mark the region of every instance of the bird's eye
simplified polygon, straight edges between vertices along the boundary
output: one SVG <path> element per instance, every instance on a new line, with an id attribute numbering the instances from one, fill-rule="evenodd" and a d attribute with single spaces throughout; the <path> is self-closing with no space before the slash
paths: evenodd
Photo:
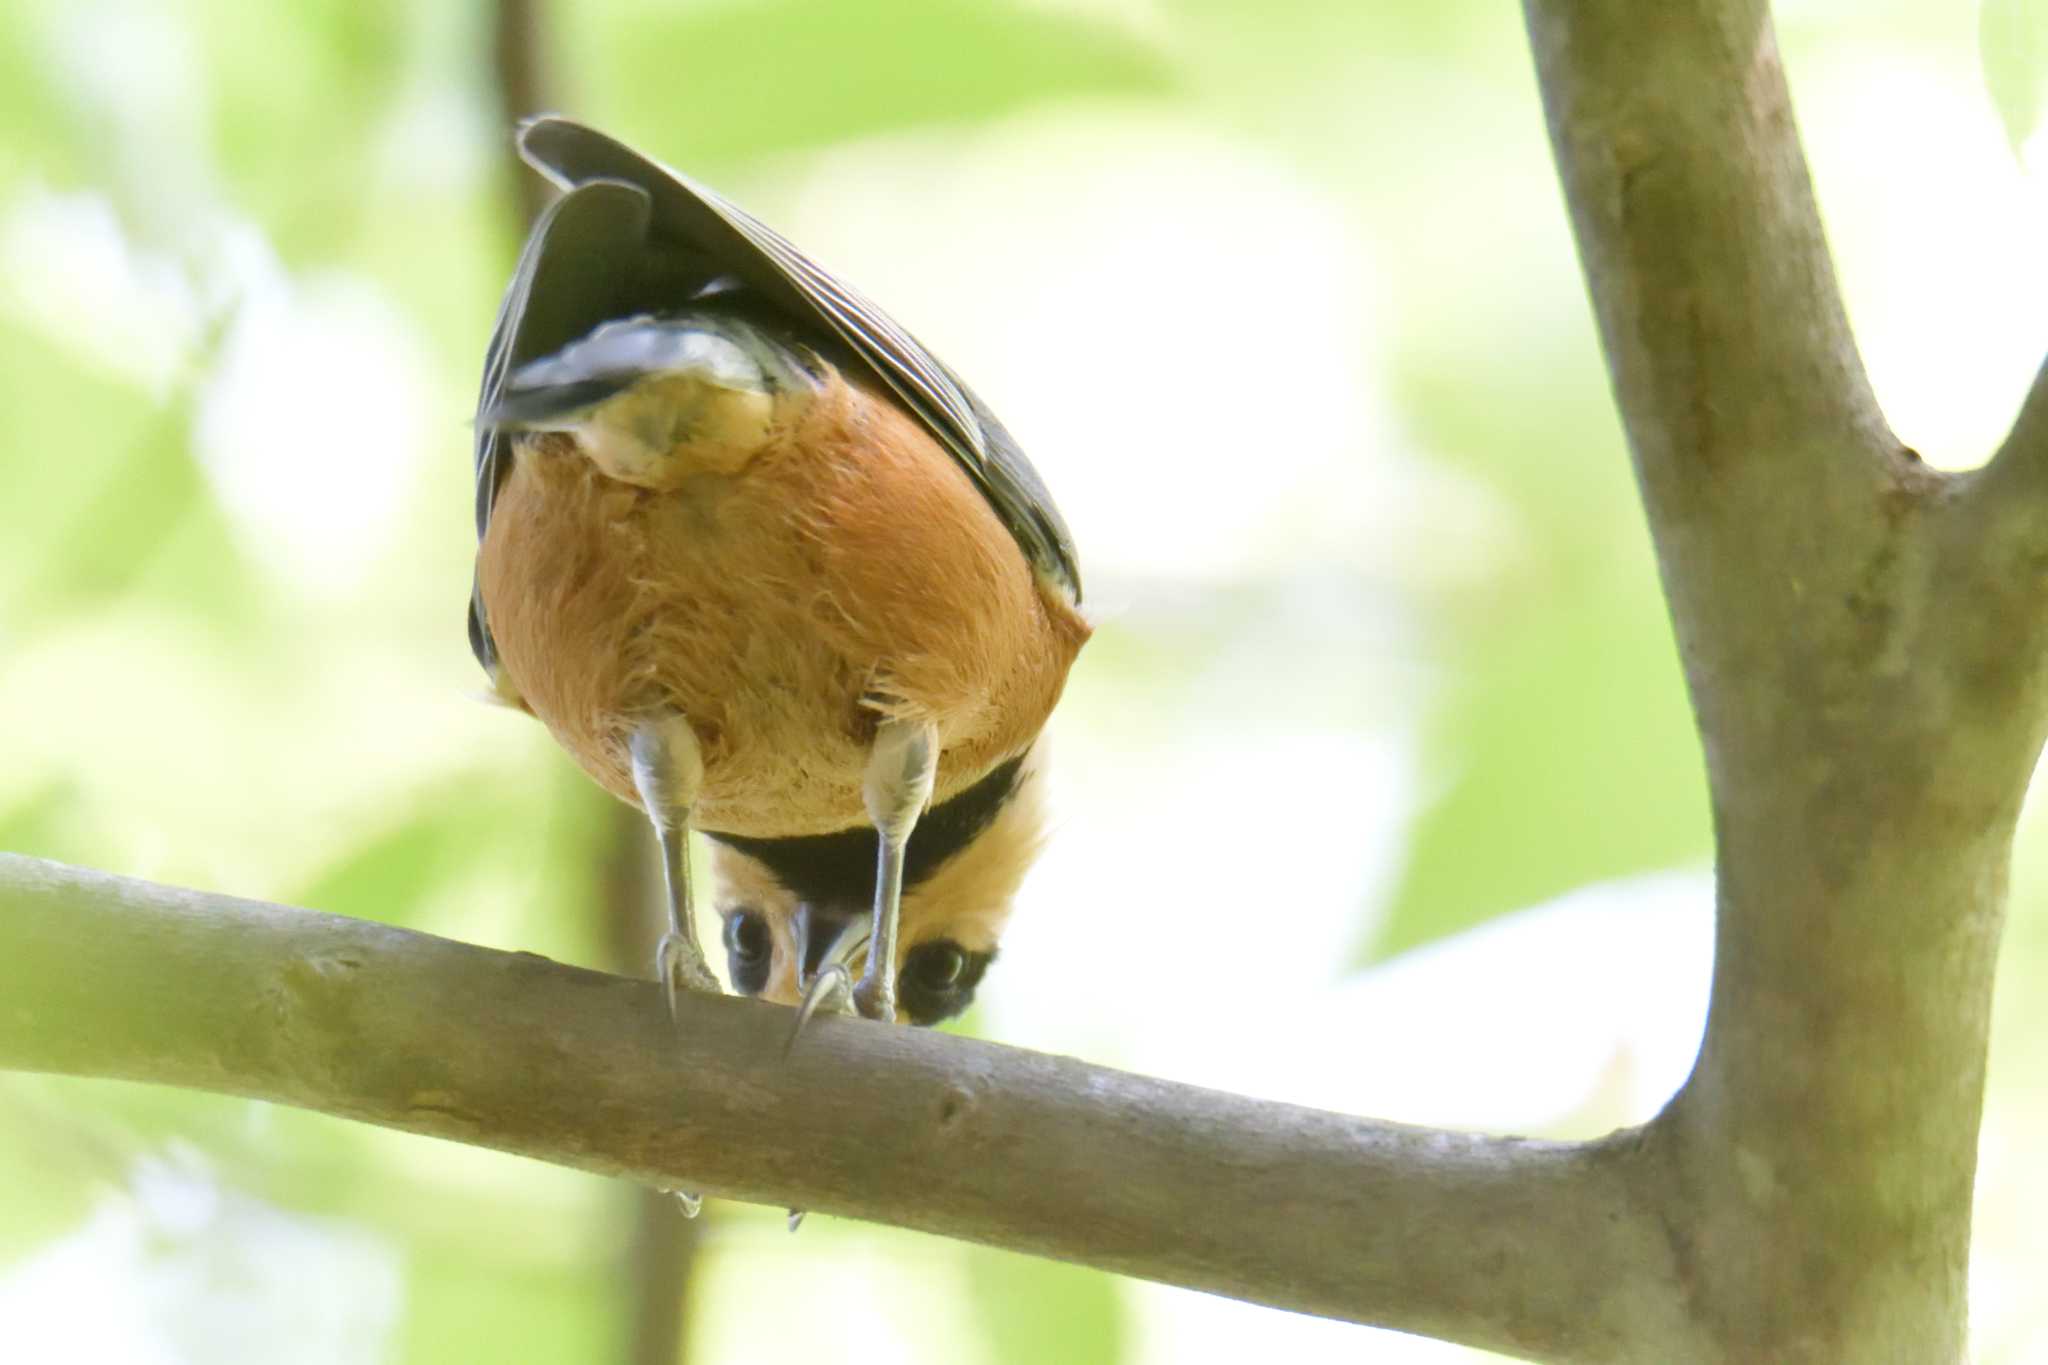
<path id="1" fill-rule="evenodd" d="M 724 937 L 728 955 L 728 965 L 735 989 L 748 994 L 757 993 L 765 987 L 772 953 L 773 941 L 766 917 L 756 910 L 742 908 L 732 912 L 725 920 Z"/>
<path id="2" fill-rule="evenodd" d="M 899 977 L 899 1006 L 911 1023 L 928 1026 L 959 1015 L 971 1006 L 979 983 L 993 957 L 993 952 L 971 952 L 949 939 L 921 943 L 906 955 Z"/>
<path id="3" fill-rule="evenodd" d="M 766 958 L 772 949 L 772 942 L 764 917 L 755 912 L 743 910 L 731 915 L 726 926 L 727 947 L 732 956 L 743 962 L 752 963 Z"/>
<path id="4" fill-rule="evenodd" d="M 966 953 L 958 946 L 948 940 L 920 946 L 909 955 L 905 964 L 905 975 L 912 977 L 923 989 L 934 992 L 950 991 L 959 984 L 967 966 Z"/>

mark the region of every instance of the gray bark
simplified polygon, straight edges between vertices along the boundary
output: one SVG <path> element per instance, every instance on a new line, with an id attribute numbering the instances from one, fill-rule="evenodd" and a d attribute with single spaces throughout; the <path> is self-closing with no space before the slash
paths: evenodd
<path id="1" fill-rule="evenodd" d="M 1577 1146 L 1429 1131 L 1248 1099 L 948 1035 L 840 1018 L 819 1021 L 785 1061 L 788 1010 L 735 997 L 685 997 L 679 1035 L 666 1020 L 659 987 L 336 916 L 169 888 L 0 854 L 0 1067 L 152 1081 L 270 1100 L 662 1186 L 921 1229 L 1313 1313 L 1373 1322 L 1524 1354 L 1619 1362 L 1683 1326 L 1679 1303 L 1659 1291 L 1674 1269 L 1669 1244 L 1644 1195 L 1645 1165 L 1633 1139 Z"/>
<path id="2" fill-rule="evenodd" d="M 1979 475 L 1938 475 L 1893 438 L 1874 402 L 1834 282 L 1766 6 L 1758 0 L 1527 0 L 1527 15 L 1554 148 L 1647 511 L 1707 759 L 1718 856 L 1717 964 L 1706 1042 L 1691 1081 L 1643 1136 L 1645 1157 L 1665 1169 L 1660 1200 L 1683 1296 L 1711 1360 L 1956 1360 L 1962 1359 L 1971 1202 L 1993 970 L 2015 819 L 2042 741 L 2042 445 L 2048 419 L 2039 384 L 2004 451 Z"/>

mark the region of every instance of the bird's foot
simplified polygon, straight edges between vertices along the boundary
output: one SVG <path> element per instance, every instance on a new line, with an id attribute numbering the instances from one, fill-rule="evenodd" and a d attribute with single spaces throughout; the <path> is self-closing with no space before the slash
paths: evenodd
<path id="1" fill-rule="evenodd" d="M 677 1002 L 683 991 L 704 992 L 716 995 L 723 994 L 723 987 L 709 967 L 699 946 L 678 932 L 670 931 L 662 936 L 656 949 L 656 975 L 663 985 L 666 1004 L 672 1023 L 677 1021 Z"/>
<path id="2" fill-rule="evenodd" d="M 895 1023 L 896 1013 L 895 985 L 886 972 L 878 971 L 871 966 L 852 991 L 852 1005 L 863 1018 Z"/>
<path id="3" fill-rule="evenodd" d="M 857 1013 L 851 975 L 843 965 L 835 963 L 826 966 L 814 977 L 806 991 L 784 1049 L 785 1058 L 789 1055 L 811 1019 L 821 1012 L 849 1016 Z"/>

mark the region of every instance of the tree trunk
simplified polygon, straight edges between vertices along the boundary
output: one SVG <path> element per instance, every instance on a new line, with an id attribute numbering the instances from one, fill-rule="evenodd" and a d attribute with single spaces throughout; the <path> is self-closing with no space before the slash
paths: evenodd
<path id="1" fill-rule="evenodd" d="M 1527 13 L 1553 143 L 1649 519 L 1707 759 L 1718 856 L 1717 966 L 1706 1040 L 1692 1079 L 1644 1136 L 1646 1156 L 1665 1170 L 1664 1217 L 1688 1310 L 1719 1360 L 1961 1360 L 1964 1350 L 1970 1214 L 1993 972 L 2014 822 L 2041 743 L 2040 430 L 2025 420 L 1987 471 L 1959 478 L 1930 471 L 1884 425 L 1850 336 L 1805 168 L 1767 7 L 1756 0 L 1675 0 L 1650 7 L 1613 0 L 1528 0 Z"/>

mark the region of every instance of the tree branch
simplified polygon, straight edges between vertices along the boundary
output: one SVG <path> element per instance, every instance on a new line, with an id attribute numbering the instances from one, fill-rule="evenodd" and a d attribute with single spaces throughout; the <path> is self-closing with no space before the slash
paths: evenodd
<path id="1" fill-rule="evenodd" d="M 1762 0 L 1524 0 L 1551 133 L 1654 538 L 1706 753 L 1717 841 L 1717 961 L 1707 1034 L 1692 1078 L 1642 1142 L 1669 1170 L 1663 1205 L 1693 1320 L 1723 1361 L 1959 1360 L 1963 1357 L 1970 1211 L 1993 978 L 2013 829 L 2047 716 L 2037 659 L 2044 622 L 2038 568 L 2016 581 L 1989 536 L 1996 480 L 1958 480 L 1928 471 L 1884 429 L 1848 331 L 1799 146 L 1767 9 Z M 2048 415 L 2031 403 L 2023 432 Z"/>
<path id="2" fill-rule="evenodd" d="M 2010 431 L 1988 466 L 1967 478 L 1956 510 L 1955 559 L 1977 571 L 1960 575 L 1959 594 L 1968 593 L 1986 604 L 1985 623 L 1995 636 L 1982 642 L 1988 667 L 2025 663 L 2029 684 L 2039 687 L 2048 622 L 2041 621 L 2040 604 L 2048 600 L 2048 361 L 2037 372 Z"/>
<path id="3" fill-rule="evenodd" d="M 2037 481 L 2048 480 L 2048 361 L 2036 373 L 2013 426 L 1994 457 L 1998 461 L 2023 463 L 2030 467 Z"/>
<path id="4" fill-rule="evenodd" d="M 1714 468 L 1740 460 L 1833 452 L 1847 433 L 1878 449 L 1890 443 L 1849 330 L 1835 283 L 1765 0 L 1663 0 L 1649 8 L 1630 0 L 1527 0 L 1526 14 L 1553 142 L 1616 392 L 1653 512 L 1678 511 Z"/>
<path id="5" fill-rule="evenodd" d="M 1926 472 L 1885 431 L 1846 329 L 1762 0 L 1525 0 L 1546 109 L 1705 744 L 1718 851 L 1718 939 L 1710 1023 L 1694 1076 L 1657 1121 L 1598 1143 L 1562 1145 L 1416 1129 L 1237 1097 L 942 1035 L 828 1019 L 783 1061 L 787 1013 L 749 1000 L 690 998 L 673 1033 L 654 987 L 380 926 L 0 856 L 0 1065 L 177 1084 L 263 1098 L 642 1181 L 896 1224 L 1267 1303 L 1560 1361 L 1959 1361 L 1963 1354 L 1970 1211 L 1992 981 L 2014 822 L 2048 719 L 2037 479 L 2048 416 L 2040 384 L 1993 467 L 1961 481 Z"/>
<path id="6" fill-rule="evenodd" d="M 822 1021 L 784 1061 L 788 1011 L 735 997 L 685 999 L 679 1039 L 666 1021 L 658 987 L 346 918 L 163 887 L 18 856 L 0 858 L 0 1066 L 173 1084 L 280 1102 L 631 1179 L 920 1229 L 1279 1306 L 1557 1359 L 1624 1362 L 1684 1336 L 1665 1231 L 1634 1189 L 1642 1168 L 1627 1137 L 1582 1147 L 1424 1130 L 1248 1099 L 941 1034 L 842 1020 Z"/>
<path id="7" fill-rule="evenodd" d="M 492 6 L 493 84 L 504 129 L 505 145 L 509 148 L 512 128 L 528 116 L 553 109 L 548 93 L 558 88 L 547 63 L 550 46 L 545 39 L 546 11 L 543 0 L 499 0 Z M 509 183 L 520 207 L 520 223 L 531 223 L 554 195 L 550 186 L 515 155 L 507 156 Z"/>

